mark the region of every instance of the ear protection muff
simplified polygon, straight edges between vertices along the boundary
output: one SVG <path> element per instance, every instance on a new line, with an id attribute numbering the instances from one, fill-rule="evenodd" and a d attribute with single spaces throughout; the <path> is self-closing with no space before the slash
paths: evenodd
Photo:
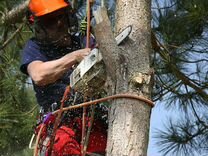
<path id="1" fill-rule="evenodd" d="M 77 33 L 78 29 L 78 19 L 76 15 L 76 14 L 73 9 L 69 9 L 67 10 L 68 22 L 68 33 L 70 33 L 72 35 L 76 33 Z"/>

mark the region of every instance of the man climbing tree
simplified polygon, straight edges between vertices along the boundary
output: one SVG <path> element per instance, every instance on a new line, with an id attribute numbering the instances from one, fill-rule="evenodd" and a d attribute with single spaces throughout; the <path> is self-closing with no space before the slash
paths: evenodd
<path id="1" fill-rule="evenodd" d="M 61 104 L 68 105 L 73 104 L 64 102 L 60 104 L 63 95 L 69 82 L 67 79 L 72 70 L 72 66 L 89 54 L 90 49 L 84 49 L 80 50 L 80 41 L 75 34 L 76 22 L 75 17 L 69 3 L 62 1 L 54 0 L 54 4 L 49 1 L 31 1 L 29 6 L 34 16 L 35 24 L 35 37 L 28 42 L 24 50 L 23 59 L 21 70 L 25 73 L 30 75 L 33 81 L 34 87 L 39 104 L 43 107 L 43 113 L 47 115 L 43 119 L 45 123 L 53 122 L 54 119 L 47 113 L 60 107 Z M 142 2 L 135 0 L 136 1 L 117 2 L 119 16 L 116 27 L 118 31 L 127 25 L 132 24 L 133 31 L 129 39 L 120 50 L 114 42 L 114 38 L 112 34 L 109 22 L 107 18 L 102 18 L 105 20 L 96 20 L 97 24 L 96 29 L 96 37 L 100 46 L 108 73 L 108 77 L 112 80 L 112 94 L 125 93 L 150 97 L 150 84 L 151 72 L 149 67 L 150 35 L 150 2 Z M 115 100 L 110 112 L 109 135 L 107 153 L 110 155 L 146 155 L 150 109 L 151 102 L 147 100 L 141 103 L 131 97 L 130 99 Z M 90 152 L 100 153 L 105 154 L 104 150 L 106 141 L 106 135 L 102 127 L 95 137 L 100 140 L 99 147 L 94 147 Z M 77 142 L 79 139 L 73 140 L 77 154 L 81 153 Z M 51 145 L 46 150 L 49 154 L 57 152 Z M 61 127 L 63 129 L 72 130 L 71 136 L 74 137 L 74 130 Z M 130 17 L 133 11 L 135 14 L 127 20 L 121 17 Z M 53 146 L 54 140 L 50 139 L 49 143 Z M 120 6 L 126 6 L 119 11 Z M 79 117 L 79 112 L 74 115 Z M 73 154 L 71 149 L 68 154 Z M 123 12 L 128 13 L 122 16 Z M 60 129 L 56 129 L 58 134 Z M 89 145 L 94 141 L 89 141 Z M 51 138 L 55 137 L 52 133 Z M 134 7 L 130 6 L 135 3 Z M 125 21 L 128 23 L 121 23 Z M 53 126 L 58 128 L 60 126 Z"/>
<path id="2" fill-rule="evenodd" d="M 20 68 L 22 72 L 29 75 L 32 79 L 35 92 L 38 103 L 41 107 L 41 115 L 40 122 L 35 132 L 38 133 L 42 130 L 42 124 L 48 126 L 39 139 L 45 142 L 47 137 L 49 138 L 49 142 L 38 146 L 39 150 L 46 155 L 80 155 L 83 148 L 79 143 L 84 140 L 81 137 L 83 127 L 81 124 L 81 110 L 58 114 L 59 119 L 54 121 L 55 116 L 50 113 L 60 108 L 78 103 L 83 102 L 83 96 L 66 86 L 70 85 L 69 76 L 73 70 L 73 66 L 80 62 L 83 58 L 89 54 L 91 49 L 87 48 L 82 49 L 81 45 L 86 45 L 83 42 L 83 36 L 77 33 L 78 29 L 77 19 L 74 11 L 68 1 L 60 0 L 31 0 L 29 4 L 29 8 L 32 14 L 29 17 L 30 23 L 34 23 L 34 28 L 35 36 L 28 41 L 23 51 L 22 64 Z M 89 138 L 87 152 L 104 154 L 106 145 L 106 127 L 103 122 L 95 119 L 93 128 L 92 129 L 92 133 Z M 91 48 L 94 43 L 92 38 L 90 44 Z M 50 125 L 52 123 L 52 131 L 50 134 Z M 39 154 L 38 153 L 37 149 L 34 154 L 35 155 Z M 85 122 L 90 122 L 87 118 Z M 99 143 L 95 141 L 99 139 Z M 62 99 L 63 95 L 66 96 Z M 43 146 L 47 146 L 44 149 Z"/>

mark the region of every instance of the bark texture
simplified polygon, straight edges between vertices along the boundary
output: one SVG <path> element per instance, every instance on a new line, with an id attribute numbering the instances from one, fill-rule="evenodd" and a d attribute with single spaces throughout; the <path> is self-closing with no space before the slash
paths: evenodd
<path id="1" fill-rule="evenodd" d="M 118 78 L 116 86 L 116 93 L 127 92 L 133 94 L 142 95 L 150 98 L 151 87 L 150 78 L 150 65 L 151 37 L 151 28 L 150 23 L 151 19 L 150 14 L 150 0 L 117 0 L 116 21 L 116 32 L 119 32 L 128 25 L 132 25 L 132 32 L 128 40 L 124 43 L 122 47 L 123 51 L 119 51 L 120 58 L 120 75 L 117 76 Z M 142 102 L 129 99 L 123 99 L 119 100 L 116 100 L 112 106 L 110 111 L 109 124 L 108 136 L 107 155 L 112 156 L 143 156 L 147 155 L 147 151 L 149 131 L 150 112 L 151 108 Z"/>
<path id="2" fill-rule="evenodd" d="M 114 82 L 117 78 L 116 77 L 119 66 L 118 53 L 119 49 L 117 45 L 116 44 L 115 38 L 111 30 L 111 25 L 109 19 L 107 15 L 107 10 L 103 7 L 101 8 L 99 8 L 94 14 L 96 21 L 96 26 L 94 30 L 95 31 L 96 39 L 99 45 L 99 49 L 101 50 L 102 56 L 106 66 L 108 75 Z"/>
<path id="3" fill-rule="evenodd" d="M 109 43 L 112 39 L 112 35 L 105 29 L 107 21 L 102 23 L 102 26 L 97 26 L 96 36 L 107 67 L 110 71 L 110 68 L 115 70 L 115 76 L 112 77 L 112 69 L 109 74 L 110 78 L 117 78 L 113 82 L 112 88 L 114 94 L 121 93 L 127 93 L 145 96 L 145 97 L 150 98 L 151 88 L 150 56 L 151 46 L 151 28 L 150 23 L 151 19 L 150 14 L 150 0 L 117 0 L 116 23 L 116 33 L 121 32 L 127 25 L 132 25 L 132 32 L 127 40 L 119 48 Z M 113 101 L 111 109 L 109 113 L 109 128 L 108 133 L 107 156 L 143 156 L 147 155 L 147 148 L 149 135 L 150 107 L 142 102 L 130 99 L 121 99 Z"/>

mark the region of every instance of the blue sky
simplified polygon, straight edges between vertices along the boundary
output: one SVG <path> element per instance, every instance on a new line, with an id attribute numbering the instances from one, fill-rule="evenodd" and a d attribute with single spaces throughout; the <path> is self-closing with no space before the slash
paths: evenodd
<path id="1" fill-rule="evenodd" d="M 153 137 L 154 133 L 157 128 L 163 128 L 164 126 L 165 119 L 167 118 L 167 114 L 168 114 L 166 110 L 163 108 L 161 104 L 159 104 L 155 106 L 152 110 L 150 125 L 150 137 L 148 151 L 148 156 L 160 156 L 162 155 L 158 152 L 155 140 Z"/>
<path id="2" fill-rule="evenodd" d="M 171 114 L 173 114 L 169 109 L 169 111 L 164 108 L 162 104 L 163 103 L 157 103 L 153 109 L 152 110 L 151 116 L 150 129 L 150 135 L 148 151 L 148 156 L 161 156 L 161 155 L 158 151 L 158 147 L 156 145 L 155 139 L 153 138 L 154 132 L 155 134 L 156 129 L 164 129 L 164 125 L 167 120 L 167 119 L 171 117 Z"/>

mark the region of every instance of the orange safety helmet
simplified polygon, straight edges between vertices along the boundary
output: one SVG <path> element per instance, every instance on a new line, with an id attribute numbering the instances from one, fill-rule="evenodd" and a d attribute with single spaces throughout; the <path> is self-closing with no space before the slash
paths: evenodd
<path id="1" fill-rule="evenodd" d="M 29 4 L 29 8 L 34 15 L 38 17 L 41 16 L 45 15 L 52 12 L 68 6 L 70 4 L 63 0 L 30 0 Z"/>

